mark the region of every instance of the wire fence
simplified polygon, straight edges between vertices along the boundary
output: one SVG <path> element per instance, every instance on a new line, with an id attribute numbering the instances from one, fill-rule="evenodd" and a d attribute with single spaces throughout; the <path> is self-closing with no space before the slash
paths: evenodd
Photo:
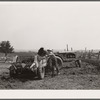
<path id="1" fill-rule="evenodd" d="M 86 52 L 81 55 L 81 60 L 90 64 L 97 65 L 95 66 L 100 66 L 100 52 L 96 53 L 88 52 Z"/>

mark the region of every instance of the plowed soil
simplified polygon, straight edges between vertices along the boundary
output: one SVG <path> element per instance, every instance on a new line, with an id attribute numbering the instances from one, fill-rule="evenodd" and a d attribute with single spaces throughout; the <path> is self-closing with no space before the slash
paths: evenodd
<path id="1" fill-rule="evenodd" d="M 60 73 L 59 75 L 52 78 L 51 75 L 48 74 L 43 80 L 40 80 L 36 78 L 31 78 L 33 77 L 29 78 L 24 77 L 16 78 L 11 78 L 9 75 L 9 68 L 10 64 L 4 63 L 0 63 L 0 89 L 56 89 L 63 90 L 70 89 L 68 90 L 73 89 L 100 89 L 100 73 L 97 66 L 95 66 L 88 64 L 84 62 L 82 62 L 82 64 L 81 68 L 75 66 L 71 64 L 64 63 L 64 67 L 60 69 Z"/>

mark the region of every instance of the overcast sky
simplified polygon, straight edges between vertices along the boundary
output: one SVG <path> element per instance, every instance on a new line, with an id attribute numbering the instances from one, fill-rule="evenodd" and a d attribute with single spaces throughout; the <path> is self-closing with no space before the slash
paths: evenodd
<path id="1" fill-rule="evenodd" d="M 65 49 L 67 44 L 69 45 L 69 49 L 72 47 L 74 50 L 83 49 L 87 46 L 87 49 L 100 49 L 100 2 L 0 2 L 0 41 L 9 40 L 16 50 L 29 50 L 38 49 L 41 47 L 53 49 Z"/>

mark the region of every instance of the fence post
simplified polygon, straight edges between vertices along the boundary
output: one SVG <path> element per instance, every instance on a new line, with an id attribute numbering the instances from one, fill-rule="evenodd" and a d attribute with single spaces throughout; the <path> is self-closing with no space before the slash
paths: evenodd
<path id="1" fill-rule="evenodd" d="M 88 58 L 91 59 L 91 53 L 89 49 Z"/>
<path id="2" fill-rule="evenodd" d="M 100 51 L 99 51 L 97 59 L 100 60 Z"/>

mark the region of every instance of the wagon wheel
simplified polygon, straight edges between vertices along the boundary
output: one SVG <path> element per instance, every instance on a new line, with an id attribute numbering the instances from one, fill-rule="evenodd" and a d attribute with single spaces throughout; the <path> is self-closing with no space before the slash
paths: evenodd
<path id="1" fill-rule="evenodd" d="M 38 70 L 38 77 L 39 79 L 43 79 L 45 75 L 45 68 L 43 67 L 39 67 Z"/>

